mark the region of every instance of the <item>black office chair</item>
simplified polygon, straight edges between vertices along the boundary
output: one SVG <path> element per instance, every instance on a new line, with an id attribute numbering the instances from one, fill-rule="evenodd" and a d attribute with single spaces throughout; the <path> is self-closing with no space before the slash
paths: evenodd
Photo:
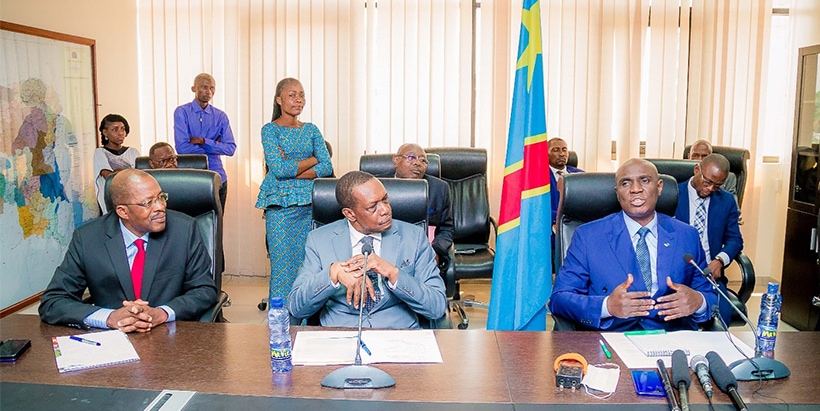
<path id="1" fill-rule="evenodd" d="M 177 161 L 178 168 L 195 169 L 208 170 L 208 159 L 206 155 L 202 154 L 180 154 Z M 135 161 L 135 168 L 145 170 L 151 169 L 148 156 L 138 156 Z"/>
<path id="2" fill-rule="evenodd" d="M 488 303 L 475 301 L 473 296 L 462 296 L 459 287 L 459 281 L 466 279 L 492 279 L 495 251 L 490 245 L 490 236 L 496 237 L 497 231 L 497 223 L 490 215 L 487 179 L 487 153 L 485 149 L 473 148 L 427 148 L 425 152 L 439 155 L 441 163 L 441 178 L 450 185 L 454 225 L 454 246 L 455 252 L 451 268 L 448 268 L 445 280 L 448 292 L 448 298 L 453 297 L 450 306 L 461 318 L 458 329 L 468 328 L 469 322 L 463 307 L 475 307 L 488 309 Z"/>
<path id="3" fill-rule="evenodd" d="M 559 254 L 556 270 L 561 266 L 566 256 L 575 229 L 581 225 L 604 217 L 621 210 L 614 188 L 616 184 L 615 173 L 585 172 L 587 173 L 573 173 L 564 175 L 563 189 L 558 214 L 556 218 L 557 229 L 556 242 L 556 250 Z M 663 189 L 656 206 L 656 211 L 674 217 L 677 204 L 678 193 L 674 178 L 667 175 L 660 175 L 663 182 Z M 582 328 L 573 322 L 553 313 L 555 331 L 574 330 Z"/>
<path id="4" fill-rule="evenodd" d="M 747 311 L 746 304 L 750 298 L 756 282 L 755 271 L 752 262 L 744 253 L 740 252 L 734 260 L 738 265 L 741 276 L 741 285 L 737 292 L 728 288 L 728 295 L 736 307 L 746 315 Z M 678 184 L 689 180 L 694 174 L 694 166 L 700 162 L 689 160 L 667 159 L 646 159 L 656 165 L 660 174 L 667 174 L 673 176 Z M 733 311 L 731 320 L 729 325 L 743 325 L 745 322 L 742 317 Z M 742 196 L 742 190 L 740 175 L 738 175 L 738 184 L 739 192 Z M 736 159 L 742 158 L 742 154 L 737 154 Z M 737 148 L 735 153 L 740 153 Z M 745 181 L 745 174 L 742 180 Z M 748 150 L 743 149 L 748 154 Z"/>
<path id="5" fill-rule="evenodd" d="M 748 149 L 725 146 L 712 146 L 714 153 L 720 154 L 728 159 L 730 166 L 730 173 L 735 174 L 737 181 L 735 191 L 731 193 L 736 196 L 737 200 L 738 208 L 742 206 L 747 178 L 747 161 L 750 157 L 750 153 Z M 688 158 L 691 149 L 691 145 L 685 147 L 683 155 L 684 160 Z"/>
<path id="6" fill-rule="evenodd" d="M 410 223 L 418 226 L 427 233 L 427 192 L 428 188 L 426 180 L 417 179 L 379 178 L 388 193 L 393 219 Z M 312 196 L 312 230 L 344 218 L 335 196 L 335 189 L 339 179 L 333 178 L 319 178 L 314 181 Z M 428 319 L 419 315 L 419 323 L 424 328 L 451 328 L 447 314 L 441 319 Z M 292 319 L 292 323 L 300 324 L 304 321 L 305 325 L 319 325 L 319 311 L 306 319 Z"/>
<path id="7" fill-rule="evenodd" d="M 222 272 L 216 268 L 223 267 L 222 239 L 223 235 L 222 226 L 222 211 L 219 199 L 218 192 L 222 182 L 218 173 L 209 170 L 187 169 L 150 169 L 145 171 L 155 178 L 163 191 L 169 193 L 167 208 L 187 214 L 195 219 L 205 246 L 211 258 L 211 270 L 215 284 L 219 292 L 217 302 L 199 318 L 201 322 L 224 322 L 221 309 L 230 305 L 229 296 L 222 289 Z M 106 180 L 105 193 L 105 201 L 108 209 L 113 210 L 114 206 L 110 198 L 109 191 L 110 180 L 114 177 L 110 177 Z"/>
<path id="8" fill-rule="evenodd" d="M 395 167 L 392 161 L 394 154 L 365 154 L 360 157 L 359 170 L 367 172 L 378 177 L 393 177 L 395 174 Z M 440 168 L 440 155 L 428 153 L 427 156 L 428 162 L 426 174 L 439 178 L 441 177 Z"/>

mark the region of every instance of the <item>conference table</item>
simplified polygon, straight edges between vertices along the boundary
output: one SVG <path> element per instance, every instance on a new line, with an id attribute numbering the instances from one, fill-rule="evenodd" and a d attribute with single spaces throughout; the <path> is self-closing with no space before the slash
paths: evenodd
<path id="1" fill-rule="evenodd" d="M 640 396 L 635 393 L 629 371 L 614 351 L 612 360 L 607 360 L 598 343 L 601 334 L 594 332 L 506 332 L 479 330 L 435 330 L 435 335 L 444 363 L 428 364 L 375 364 L 396 379 L 395 387 L 381 389 L 341 390 L 322 387 L 320 382 L 326 375 L 341 366 L 296 366 L 291 373 L 274 375 L 270 369 L 267 326 L 262 324 L 176 322 L 158 327 L 148 333 L 128 334 L 141 361 L 61 374 L 56 369 L 51 337 L 85 333 L 73 328 L 46 325 L 33 315 L 14 314 L 0 320 L 0 338 L 30 338 L 33 344 L 17 363 L 0 365 L 0 410 L 144 410 L 162 390 L 196 391 L 184 410 L 264 409 L 277 410 L 510 410 L 549 409 L 650 410 L 666 409 L 665 398 Z M 820 332 L 783 332 L 778 335 L 776 357 L 790 368 L 791 376 L 783 380 L 739 383 L 739 391 L 751 409 L 772 409 L 807 410 L 820 408 L 820 393 L 816 385 L 820 376 Z M 579 390 L 561 390 L 555 387 L 553 365 L 555 357 L 568 352 L 579 352 L 592 364 L 609 362 L 620 365 L 620 379 L 615 393 L 607 399 L 596 399 Z M 693 410 L 707 410 L 707 398 L 694 380 L 689 392 Z M 716 390 L 713 401 L 717 410 L 733 410 L 729 396 Z M 316 327 L 293 327 L 293 332 L 320 329 Z"/>

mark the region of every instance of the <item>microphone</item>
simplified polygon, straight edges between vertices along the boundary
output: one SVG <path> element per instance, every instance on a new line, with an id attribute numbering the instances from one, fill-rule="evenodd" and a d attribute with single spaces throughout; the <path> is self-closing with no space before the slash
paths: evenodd
<path id="1" fill-rule="evenodd" d="M 687 358 L 685 353 L 682 350 L 678 349 L 673 352 L 671 357 L 672 371 L 672 381 L 678 387 L 681 409 L 681 411 L 689 411 L 688 390 L 691 384 L 690 371 L 687 365 Z"/>
<path id="2" fill-rule="evenodd" d="M 726 365 L 722 358 L 715 351 L 709 351 L 706 355 L 710 365 L 710 372 L 718 388 L 729 395 L 737 411 L 749 411 L 737 390 L 737 381 L 735 377 Z"/>
<path id="3" fill-rule="evenodd" d="M 781 362 L 772 358 L 762 356 L 758 340 L 759 339 L 755 338 L 755 354 L 753 359 L 748 358 L 745 353 L 740 352 L 746 358 L 733 362 L 728 368 L 737 380 L 748 381 L 767 379 L 781 379 L 789 376 L 790 372 L 787 366 Z M 753 332 L 753 335 L 757 336 L 757 329 L 747 317 L 718 286 L 717 282 L 712 278 L 710 268 L 701 269 L 695 261 L 693 255 L 688 253 L 683 256 L 685 263 L 693 265 L 701 275 L 703 275 L 721 298 L 728 302 L 732 309 L 740 316 Z M 729 325 L 724 323 L 726 333 L 728 334 Z"/>
<path id="4" fill-rule="evenodd" d="M 704 390 L 706 396 L 711 401 L 713 393 L 713 388 L 709 374 L 709 362 L 703 355 L 694 355 L 690 361 L 690 366 L 697 376 Z"/>
<path id="5" fill-rule="evenodd" d="M 686 253 L 683 257 L 684 261 L 685 262 L 694 266 L 699 273 L 708 279 L 709 279 L 713 286 L 717 286 L 716 285 L 712 277 L 711 271 L 707 266 L 705 269 L 701 269 L 694 260 L 693 254 Z"/>
<path id="6" fill-rule="evenodd" d="M 663 359 L 658 359 L 657 362 L 658 372 L 665 390 L 668 403 L 671 411 L 682 411 L 674 395 L 674 394 L 667 370 L 664 363 Z"/>
<path id="7" fill-rule="evenodd" d="M 336 370 L 327 375 L 321 382 L 322 386 L 341 389 L 352 388 L 382 388 L 394 386 L 396 382 L 390 375 L 383 371 L 374 367 L 362 365 L 360 350 L 363 344 L 361 339 L 362 331 L 363 308 L 365 304 L 366 285 L 366 269 L 368 256 L 373 253 L 372 237 L 366 236 L 362 241 L 361 253 L 364 256 L 362 270 L 365 271 L 362 275 L 359 309 L 357 342 L 354 365 L 347 366 Z"/>

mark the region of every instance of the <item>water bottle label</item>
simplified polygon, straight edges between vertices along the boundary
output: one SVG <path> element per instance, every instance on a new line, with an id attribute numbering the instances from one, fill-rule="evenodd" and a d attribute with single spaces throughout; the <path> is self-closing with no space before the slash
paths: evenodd
<path id="1" fill-rule="evenodd" d="M 283 360 L 291 360 L 291 350 L 286 348 L 271 348 L 271 357 L 272 359 Z"/>

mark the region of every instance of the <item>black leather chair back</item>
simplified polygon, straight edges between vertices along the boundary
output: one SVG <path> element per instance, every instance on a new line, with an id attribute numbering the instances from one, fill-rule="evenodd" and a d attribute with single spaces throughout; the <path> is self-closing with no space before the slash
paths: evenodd
<path id="1" fill-rule="evenodd" d="M 578 157 L 576 152 L 571 150 L 568 152 L 568 156 L 567 165 L 570 166 L 578 168 Z"/>
<path id="2" fill-rule="evenodd" d="M 422 179 L 379 178 L 387 191 L 393 219 L 399 220 L 420 226 L 427 232 L 427 206 L 428 188 L 427 181 Z M 341 211 L 341 207 L 336 200 L 335 191 L 338 179 L 334 178 L 320 178 L 314 180 L 312 199 L 312 210 L 313 229 L 336 221 L 344 217 Z"/>
<path id="3" fill-rule="evenodd" d="M 182 154 L 178 156 L 178 168 L 195 169 L 208 170 L 208 159 L 206 155 L 202 154 Z M 145 170 L 150 169 L 149 158 L 148 156 L 138 156 L 135 161 L 135 168 Z"/>
<path id="4" fill-rule="evenodd" d="M 737 181 L 736 192 L 735 194 L 739 208 L 742 204 L 747 178 L 747 161 L 750 157 L 750 153 L 748 149 L 725 146 L 712 146 L 714 153 L 720 154 L 728 159 L 730 166 L 730 172 L 736 175 Z M 689 145 L 684 148 L 683 158 L 687 159 L 692 146 Z"/>
<path id="5" fill-rule="evenodd" d="M 393 177 L 395 174 L 395 167 L 392 161 L 394 154 L 365 154 L 360 157 L 359 171 L 364 171 L 379 177 Z M 441 177 L 440 168 L 440 157 L 436 154 L 431 154 L 427 153 L 428 163 L 426 174 L 439 178 Z"/>
<path id="6" fill-rule="evenodd" d="M 694 174 L 694 166 L 700 163 L 698 161 L 690 160 L 668 159 L 646 159 L 655 165 L 659 173 L 669 175 L 675 178 L 678 184 L 689 180 Z"/>
<path id="7" fill-rule="evenodd" d="M 558 267 L 562 264 L 571 241 L 572 235 L 577 227 L 585 223 L 599 219 L 621 210 L 615 191 L 615 173 L 585 172 L 587 173 L 573 173 L 564 175 L 562 198 L 556 220 L 558 233 L 556 247 L 560 254 Z M 663 182 L 663 188 L 656 206 L 656 211 L 674 217 L 677 204 L 678 191 L 675 179 L 668 175 L 660 175 Z"/>
<path id="8" fill-rule="evenodd" d="M 430 148 L 424 150 L 429 153 L 439 154 L 441 163 L 441 178 L 449 184 L 451 193 L 452 209 L 454 221 L 454 242 L 457 252 L 464 244 L 468 247 L 482 246 L 486 247 L 490 237 L 491 225 L 487 179 L 487 153 L 485 149 L 473 148 Z"/>
<path id="9" fill-rule="evenodd" d="M 222 183 L 221 178 L 218 173 L 209 170 L 187 169 L 150 169 L 144 171 L 152 175 L 157 181 L 163 191 L 169 194 L 167 208 L 187 214 L 196 220 L 199 230 L 212 261 L 212 271 L 217 288 L 221 291 L 222 275 L 221 269 L 223 256 L 222 247 L 222 210 L 218 190 Z M 110 181 L 113 177 L 109 177 L 106 181 L 105 190 L 105 201 L 108 209 L 113 211 L 114 207 L 110 197 L 109 190 Z"/>

